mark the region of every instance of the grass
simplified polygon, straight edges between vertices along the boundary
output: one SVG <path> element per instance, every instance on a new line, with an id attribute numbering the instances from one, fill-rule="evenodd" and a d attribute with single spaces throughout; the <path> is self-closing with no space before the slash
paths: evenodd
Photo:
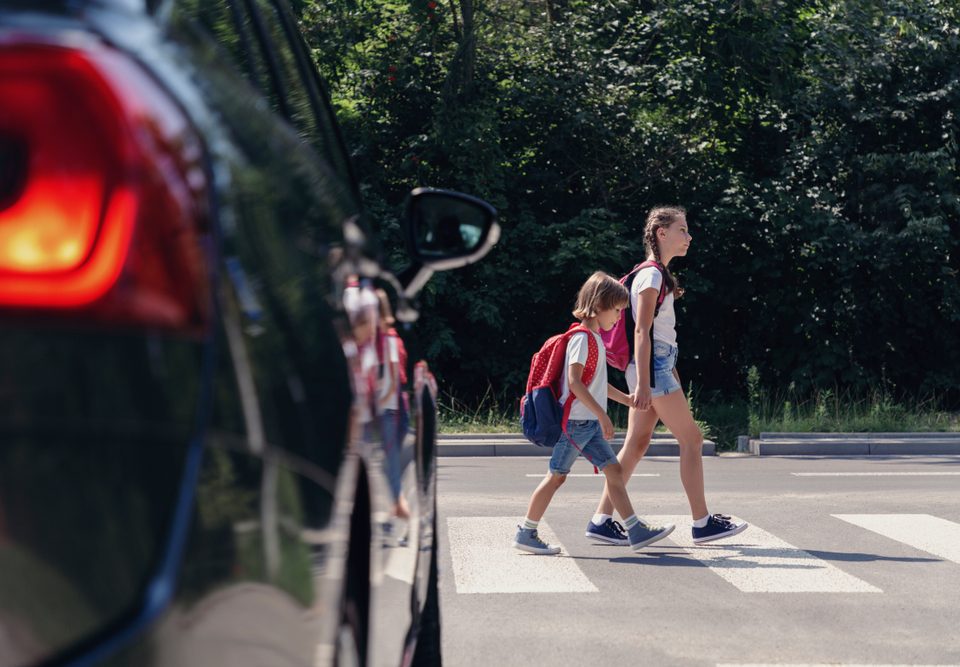
<path id="1" fill-rule="evenodd" d="M 748 377 L 748 398 L 733 400 L 716 392 L 700 391 L 695 385 L 688 388 L 688 401 L 695 419 L 708 439 L 713 440 L 721 451 L 735 449 L 738 435 L 757 437 L 762 432 L 960 432 L 960 414 L 943 409 L 944 399 L 936 395 L 896 401 L 885 390 L 862 394 L 835 389 L 819 390 L 804 396 L 798 395 L 792 387 L 777 392 L 759 388 L 754 377 Z M 440 398 L 440 433 L 519 433 L 519 401 L 509 403 L 489 390 L 475 407 L 446 394 Z M 627 409 L 611 401 L 609 408 L 611 418 L 617 430 L 622 432 L 626 429 Z M 667 431 L 660 423 L 656 430 Z"/>
<path id="2" fill-rule="evenodd" d="M 935 399 L 908 399 L 897 402 L 880 392 L 865 396 L 855 396 L 829 389 L 816 392 L 812 397 L 800 398 L 786 394 L 763 396 L 749 410 L 749 434 L 755 438 L 762 432 L 929 432 L 960 431 L 960 415 L 939 408 Z"/>

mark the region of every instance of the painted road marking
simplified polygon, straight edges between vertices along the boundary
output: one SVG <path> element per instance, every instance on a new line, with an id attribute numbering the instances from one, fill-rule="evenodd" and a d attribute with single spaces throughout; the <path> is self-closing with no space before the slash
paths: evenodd
<path id="1" fill-rule="evenodd" d="M 585 478 L 591 478 L 595 477 L 604 480 L 606 475 L 600 474 L 567 474 L 566 477 L 571 478 L 576 478 L 580 477 Z M 635 473 L 630 476 L 633 477 L 659 477 L 660 473 Z M 531 478 L 540 478 L 545 476 L 545 473 L 529 473 L 524 476 Z"/>
<path id="2" fill-rule="evenodd" d="M 800 477 L 870 477 L 875 476 L 879 477 L 884 476 L 960 476 L 960 472 L 932 471 L 919 471 L 915 472 L 909 471 L 890 471 L 886 472 L 793 472 L 792 475 Z"/>
<path id="3" fill-rule="evenodd" d="M 886 664 L 879 664 L 867 663 L 859 664 L 837 663 L 718 663 L 715 667 L 836 667 L 842 664 L 843 667 L 960 667 L 953 663 L 945 665 L 934 665 L 930 664 L 924 665 L 908 663 Z"/>
<path id="4" fill-rule="evenodd" d="M 926 514 L 833 514 L 834 517 L 939 557 L 960 564 L 960 525 L 942 518 Z"/>
<path id="5" fill-rule="evenodd" d="M 564 555 L 544 556 L 524 553 L 512 548 L 517 522 L 516 516 L 504 517 L 449 517 L 447 521 L 450 549 L 457 593 L 464 594 L 519 593 L 595 593 L 599 590 L 584 574 L 574 560 Z M 546 521 L 541 521 L 538 530 L 540 537 L 550 544 L 562 546 Z"/>
<path id="6" fill-rule="evenodd" d="M 714 572 L 743 592 L 758 593 L 807 593 L 811 592 L 830 593 L 880 593 L 880 589 L 839 569 L 826 561 L 792 545 L 753 524 L 741 534 L 723 541 L 697 545 L 692 542 L 689 516 L 653 516 L 648 519 L 655 523 L 675 523 L 678 527 L 668 539 L 682 547 L 692 556 L 703 563 Z"/>

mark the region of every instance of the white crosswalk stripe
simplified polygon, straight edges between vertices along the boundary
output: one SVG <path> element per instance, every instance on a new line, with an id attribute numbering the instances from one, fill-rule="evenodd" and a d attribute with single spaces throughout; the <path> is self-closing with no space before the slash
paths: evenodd
<path id="1" fill-rule="evenodd" d="M 753 593 L 841 593 L 882 592 L 880 589 L 839 569 L 826 561 L 796 547 L 755 525 L 751 525 L 746 531 L 726 541 L 698 545 L 693 543 L 690 531 L 690 519 L 685 516 L 655 516 L 647 518 L 654 523 L 674 523 L 678 527 L 668 539 L 682 547 L 691 555 L 741 591 Z"/>
<path id="2" fill-rule="evenodd" d="M 451 517 L 447 520 L 450 550 L 453 562 L 454 578 L 457 592 L 463 594 L 521 593 L 595 593 L 599 590 L 586 576 L 573 559 L 565 556 L 541 556 L 519 552 L 512 545 L 516 524 L 516 516 L 506 517 Z M 538 529 L 540 537 L 550 544 L 562 546 L 548 524 L 541 520 Z"/>
<path id="3" fill-rule="evenodd" d="M 944 559 L 960 564 L 960 525 L 942 518 L 926 514 L 833 514 L 834 517 Z"/>
<path id="4" fill-rule="evenodd" d="M 881 589 L 859 578 L 755 525 L 733 538 L 699 545 L 692 542 L 690 517 L 683 515 L 645 516 L 652 523 L 675 523 L 677 530 L 657 547 L 671 542 L 741 591 L 749 593 L 883 593 Z M 450 551 L 457 593 L 469 594 L 502 593 L 592 593 L 599 590 L 580 568 L 575 559 L 565 556 L 538 556 L 519 552 L 511 546 L 517 518 L 511 517 L 451 517 L 447 520 Z M 835 518 L 960 565 L 960 524 L 927 514 L 832 514 Z M 548 523 L 540 522 L 539 534 L 548 543 L 563 547 Z M 629 552 L 625 549 L 616 555 L 625 557 Z"/>

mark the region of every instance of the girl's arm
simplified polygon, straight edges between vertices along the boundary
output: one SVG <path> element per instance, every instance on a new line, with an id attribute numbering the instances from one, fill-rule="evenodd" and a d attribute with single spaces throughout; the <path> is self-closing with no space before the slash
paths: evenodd
<path id="1" fill-rule="evenodd" d="M 652 342 L 649 335 L 653 322 L 658 294 L 658 289 L 651 287 L 644 290 L 639 294 L 638 313 L 636 313 L 634 340 L 634 356 L 638 381 L 637 386 L 637 407 L 641 410 L 648 410 L 651 402 L 650 393 L 651 382 L 650 373 L 650 360 L 652 352 Z"/>
<path id="2" fill-rule="evenodd" d="M 381 409 L 388 405 L 396 392 L 399 381 L 399 370 L 398 365 L 393 358 L 395 354 L 395 343 L 387 336 L 383 346 L 386 359 L 383 360 L 384 366 L 384 377 L 385 389 L 379 401 L 379 406 Z"/>

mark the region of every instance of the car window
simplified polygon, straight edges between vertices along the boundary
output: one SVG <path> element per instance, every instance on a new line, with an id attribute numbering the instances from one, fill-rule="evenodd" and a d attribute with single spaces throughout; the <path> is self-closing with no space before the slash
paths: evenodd
<path id="1" fill-rule="evenodd" d="M 272 109 L 286 117 L 304 139 L 312 144 L 344 181 L 354 187 L 355 180 L 331 110 L 326 100 L 322 85 L 308 57 L 300 35 L 287 10 L 268 0 L 178 0 L 177 10 L 197 22 L 214 38 L 223 54 L 244 77 L 265 96 Z"/>
<path id="2" fill-rule="evenodd" d="M 177 6 L 179 12 L 195 20 L 212 36 L 236 70 L 242 73 L 253 85 L 276 103 L 278 93 L 272 88 L 267 68 L 258 50 L 252 48 L 253 29 L 248 15 L 234 4 L 225 0 L 181 0 Z"/>
<path id="3" fill-rule="evenodd" d="M 284 104 L 280 110 L 286 115 L 305 139 L 315 143 L 334 168 L 352 182 L 351 171 L 333 119 L 324 103 L 322 90 L 312 65 L 307 57 L 298 29 L 292 23 L 289 12 L 282 10 L 274 0 L 249 0 L 254 18 L 260 25 L 259 35 L 265 58 L 272 68 L 276 86 L 280 89 Z"/>

